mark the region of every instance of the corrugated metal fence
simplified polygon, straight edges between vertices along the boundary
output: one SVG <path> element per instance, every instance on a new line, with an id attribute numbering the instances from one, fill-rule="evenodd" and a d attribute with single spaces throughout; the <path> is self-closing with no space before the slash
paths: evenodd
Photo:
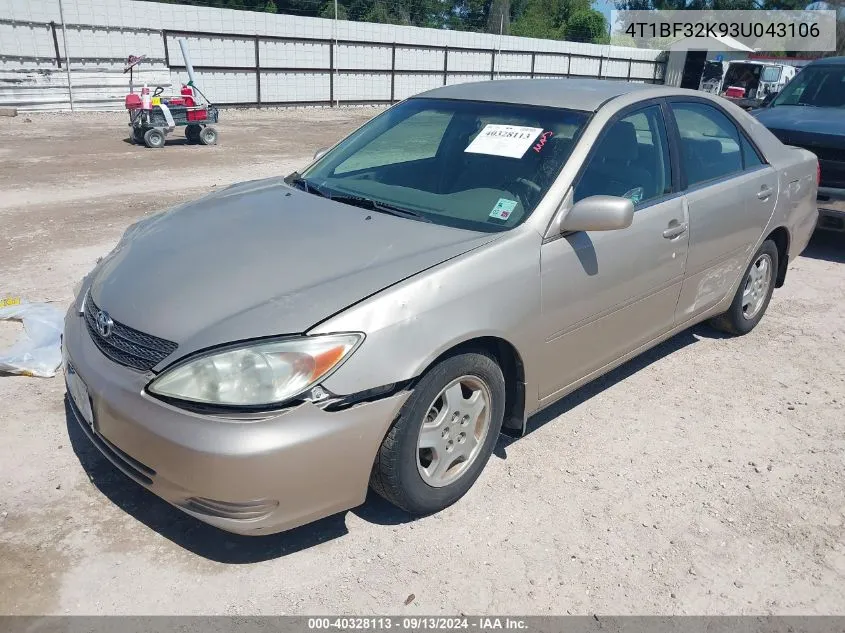
<path id="1" fill-rule="evenodd" d="M 12 16 L 0 15 L 0 104 L 27 110 L 70 108 L 64 40 L 66 34 L 75 109 L 120 109 L 129 84 L 122 68 L 129 54 L 148 56 L 136 71 L 136 85 L 163 86 L 169 93 L 171 86 L 188 80 L 177 38 L 187 38 L 200 89 L 215 103 L 234 106 L 390 103 L 432 87 L 459 82 L 501 78 L 556 77 L 589 77 L 662 83 L 665 72 L 665 56 L 658 51 L 406 27 L 326 20 L 124 0 L 64 0 L 64 29 L 56 18 L 57 0 L 11 0 Z"/>

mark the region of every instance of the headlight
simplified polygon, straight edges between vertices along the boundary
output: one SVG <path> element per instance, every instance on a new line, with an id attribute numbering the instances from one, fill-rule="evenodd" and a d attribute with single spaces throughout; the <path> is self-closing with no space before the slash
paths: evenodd
<path id="1" fill-rule="evenodd" d="M 147 387 L 150 392 L 167 397 L 201 403 L 234 406 L 260 406 L 280 403 L 305 391 L 340 365 L 364 338 L 359 332 L 258 342 L 241 347 L 219 350 L 191 359 L 164 372 Z"/>

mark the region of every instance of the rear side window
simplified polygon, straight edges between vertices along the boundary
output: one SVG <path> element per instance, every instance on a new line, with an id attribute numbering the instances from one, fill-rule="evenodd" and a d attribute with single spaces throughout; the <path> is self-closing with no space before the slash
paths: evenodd
<path id="1" fill-rule="evenodd" d="M 739 131 L 731 120 L 715 107 L 700 103 L 681 103 L 671 104 L 680 135 L 681 160 L 685 168 L 688 187 L 743 171 L 743 158 Z"/>
<path id="2" fill-rule="evenodd" d="M 741 135 L 741 143 L 744 169 L 752 169 L 763 164 L 763 162 L 759 155 L 750 142 L 744 135 Z"/>

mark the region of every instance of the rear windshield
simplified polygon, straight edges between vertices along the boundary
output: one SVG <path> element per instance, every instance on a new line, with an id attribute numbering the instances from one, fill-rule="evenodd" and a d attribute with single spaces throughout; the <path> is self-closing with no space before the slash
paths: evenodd
<path id="1" fill-rule="evenodd" d="M 750 91 L 755 90 L 759 83 L 759 79 L 762 66 L 751 64 L 731 64 L 725 76 L 724 89 L 731 87 L 740 87 L 746 89 L 746 96 L 749 96 Z"/>
<path id="2" fill-rule="evenodd" d="M 845 66 L 811 66 L 804 69 L 789 82 L 770 106 L 775 107 L 782 105 L 802 105 L 820 107 L 842 107 L 845 103 Z"/>
<path id="3" fill-rule="evenodd" d="M 386 205 L 409 212 L 408 217 L 440 224 L 488 232 L 506 230 L 519 224 L 529 216 L 560 172 L 589 116 L 586 112 L 554 108 L 485 102 L 415 98 L 391 108 L 348 137 L 292 182 L 312 193 L 363 206 L 362 199 L 378 210 Z"/>

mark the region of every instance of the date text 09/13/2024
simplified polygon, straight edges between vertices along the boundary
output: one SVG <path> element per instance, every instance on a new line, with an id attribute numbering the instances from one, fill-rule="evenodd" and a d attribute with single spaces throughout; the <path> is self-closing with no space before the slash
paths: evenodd
<path id="1" fill-rule="evenodd" d="M 444 617 L 410 616 L 397 617 L 387 616 L 381 617 L 373 616 L 371 617 L 321 617 L 309 618 L 307 622 L 307 630 L 389 630 L 393 629 L 410 631 L 429 630 L 437 631 L 458 630 L 492 631 L 497 630 L 524 630 L 529 627 L 524 619 L 507 617 L 487 617 L 483 616 L 471 617 Z"/>

